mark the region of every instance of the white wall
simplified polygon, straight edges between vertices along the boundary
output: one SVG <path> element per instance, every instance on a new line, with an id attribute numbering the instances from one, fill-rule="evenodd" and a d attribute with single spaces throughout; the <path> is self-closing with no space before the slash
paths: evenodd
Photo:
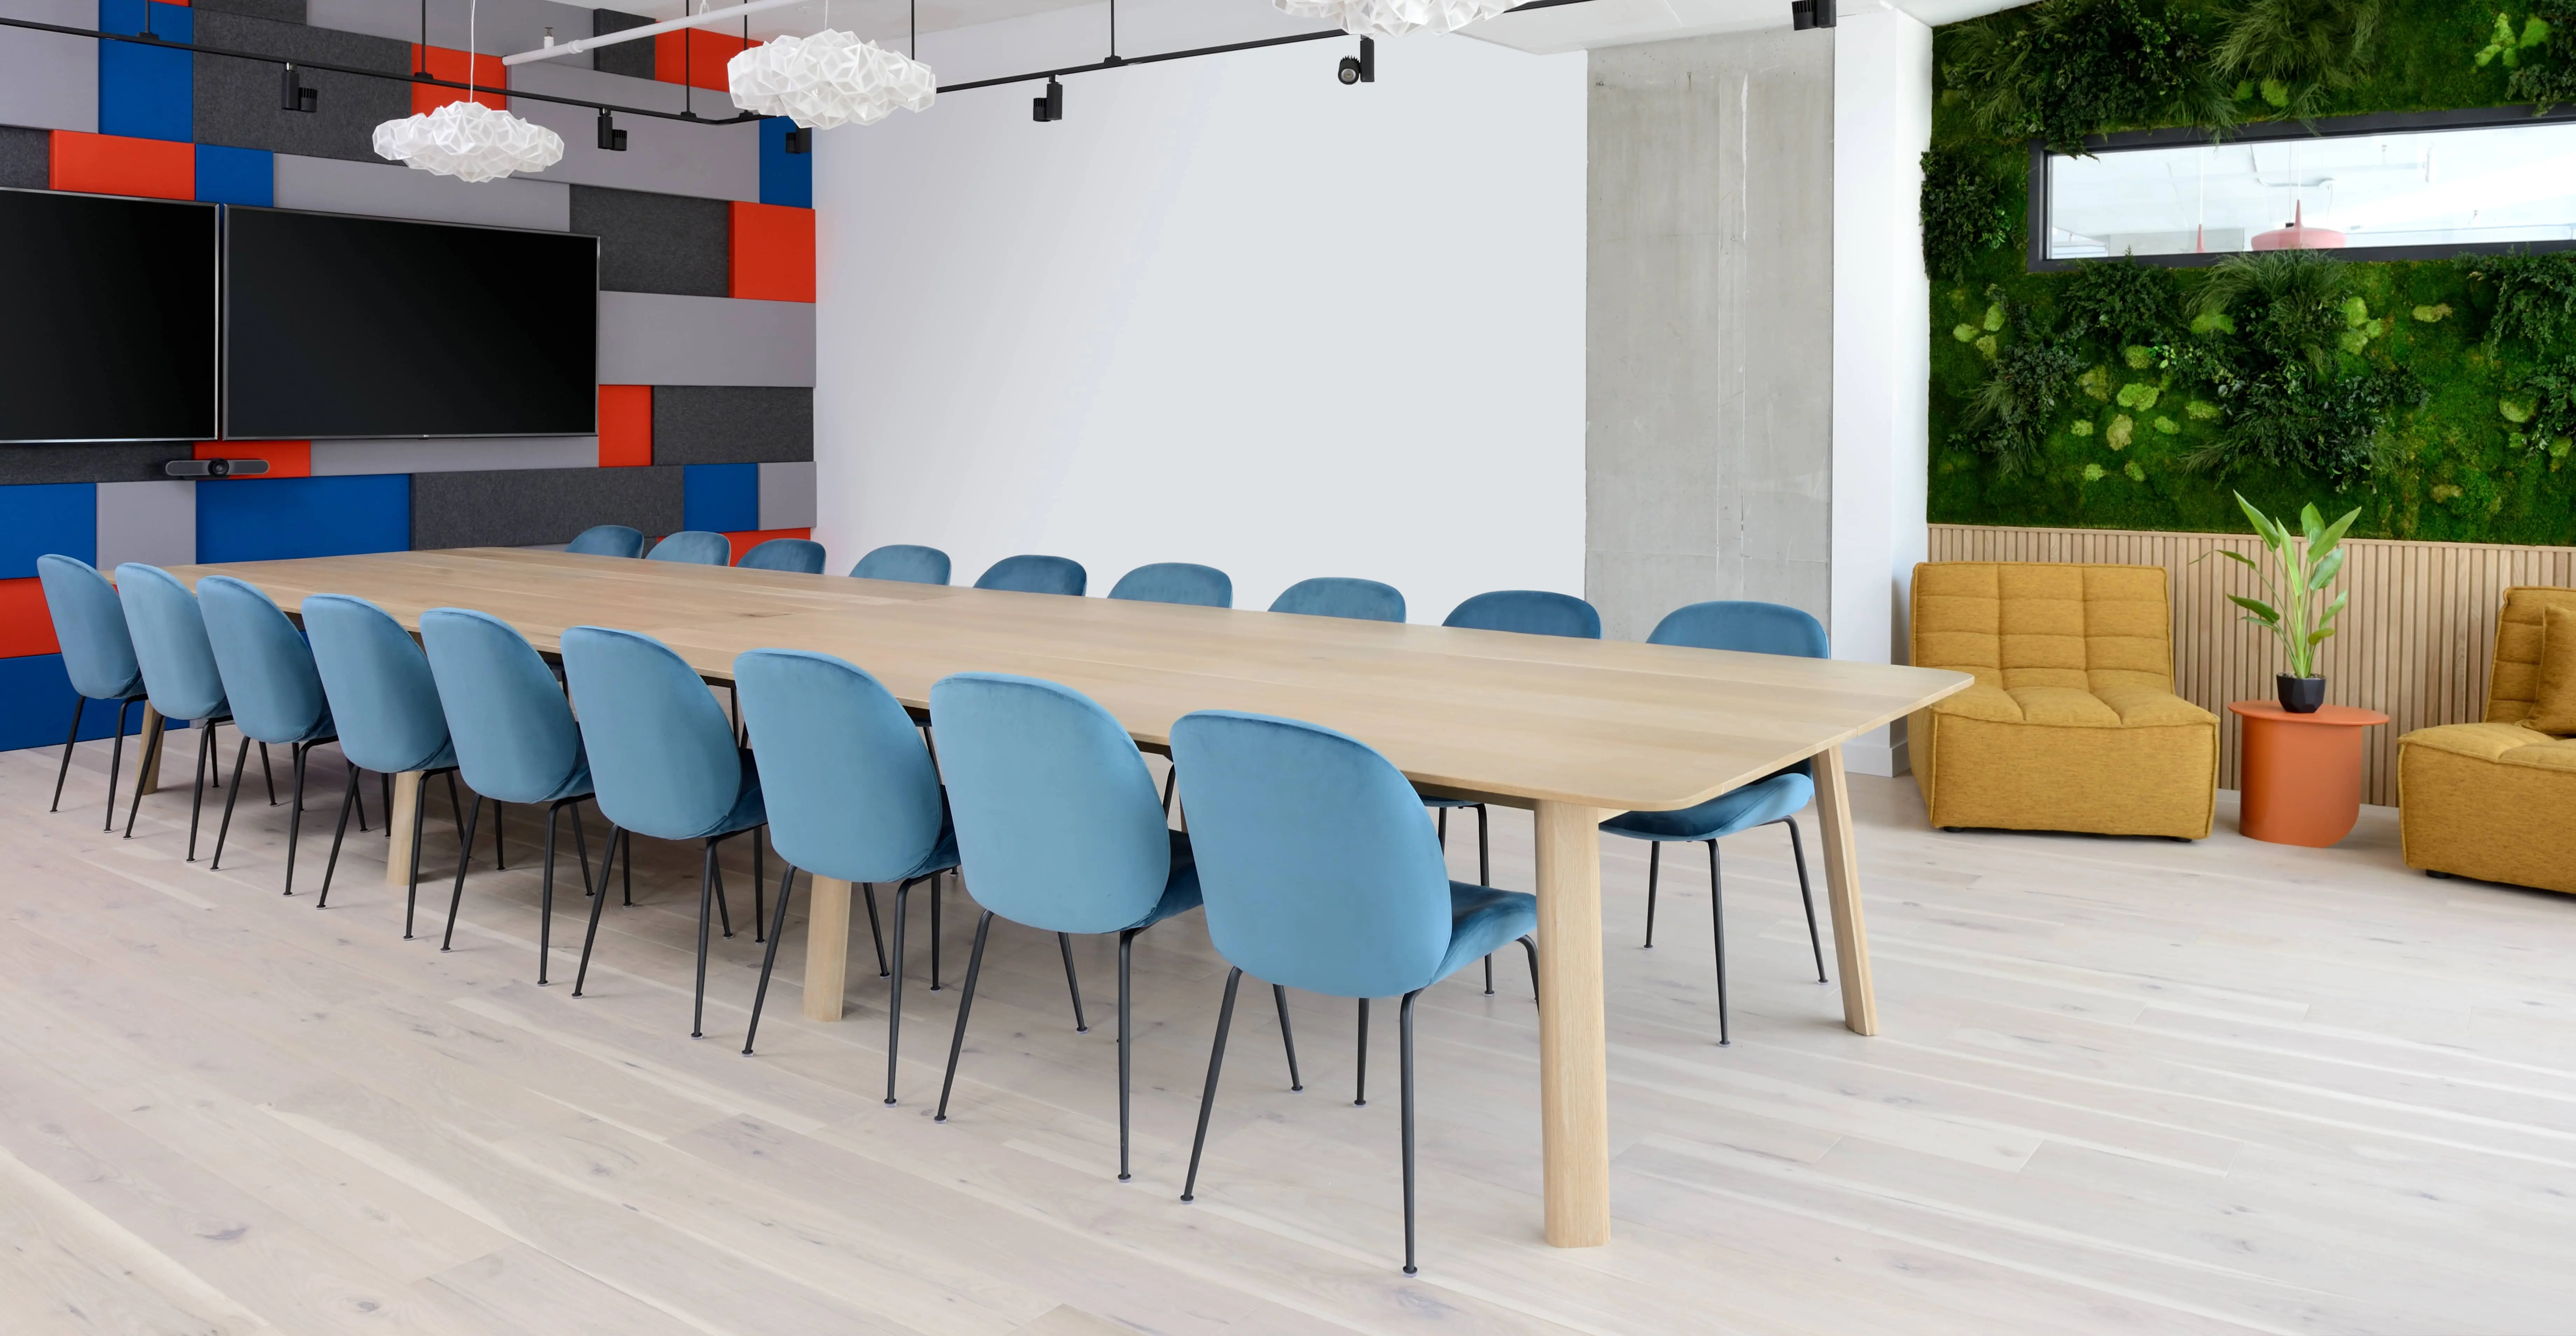
<path id="1" fill-rule="evenodd" d="M 1237 606 L 1259 607 L 1297 578 L 1364 575 L 1402 588 L 1415 621 L 1436 621 L 1468 594 L 1507 586 L 1583 590 L 1585 94 L 1583 55 L 1538 57 L 1452 37 L 1379 42 L 1377 83 L 1342 87 L 1332 67 L 1357 44 L 1346 38 L 1071 77 L 1065 122 L 1032 123 L 1029 84 L 950 94 L 927 113 L 818 133 L 817 533 L 839 569 L 882 542 L 925 542 L 951 552 L 960 584 L 1017 551 L 1065 554 L 1087 565 L 1097 594 L 1132 566 L 1159 560 L 1204 561 L 1234 576 Z M 1093 58 L 1075 20 L 1062 14 L 941 33 L 922 52 L 953 79 L 1066 34 L 1078 43 L 1046 64 Z M 1135 10 L 1121 5 L 1122 51 L 1166 50 Z"/>

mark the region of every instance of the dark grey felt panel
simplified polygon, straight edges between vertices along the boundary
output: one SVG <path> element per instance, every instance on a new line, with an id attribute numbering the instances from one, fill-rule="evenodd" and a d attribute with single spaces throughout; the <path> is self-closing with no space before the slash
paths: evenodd
<path id="1" fill-rule="evenodd" d="M 420 473 L 412 475 L 412 543 L 421 550 L 476 546 L 524 546 L 567 542 L 586 528 L 600 524 L 625 524 L 649 535 L 673 533 L 683 527 L 682 470 L 675 466 Z"/>
<path id="2" fill-rule="evenodd" d="M 603 290 L 715 297 L 730 296 L 730 203 L 723 200 L 575 185 L 570 188 L 570 231 L 600 237 L 600 284 Z"/>
<path id="3" fill-rule="evenodd" d="M 402 82 L 317 71 L 299 71 L 304 85 L 319 91 L 315 113 L 286 112 L 279 105 L 280 67 L 231 58 L 201 55 L 195 59 L 194 116 L 197 142 L 311 156 L 380 162 L 369 145 L 379 122 L 411 115 L 411 87 Z M 202 9 L 195 20 L 196 44 L 408 74 L 411 44 L 384 38 Z"/>
<path id="4" fill-rule="evenodd" d="M 194 0 L 193 7 L 199 14 L 218 12 L 251 17 L 287 24 L 304 25 L 308 19 L 306 0 Z"/>
<path id="5" fill-rule="evenodd" d="M 591 53 L 594 70 L 646 79 L 655 78 L 655 41 L 649 37 L 595 50 Z M 593 36 L 601 35 L 647 25 L 655 20 L 610 9 L 593 9 Z"/>
<path id="6" fill-rule="evenodd" d="M 761 462 L 800 462 L 813 460 L 812 389 L 797 387 L 691 386 L 656 385 L 653 390 L 653 457 L 658 464 L 695 464 Z"/>
<path id="7" fill-rule="evenodd" d="M 163 478 L 162 466 L 170 460 L 192 457 L 193 442 L 158 443 L 62 444 L 0 444 L 0 485 L 140 481 Z"/>
<path id="8" fill-rule="evenodd" d="M 43 189 L 49 187 L 50 131 L 0 125 L 0 187 Z"/>

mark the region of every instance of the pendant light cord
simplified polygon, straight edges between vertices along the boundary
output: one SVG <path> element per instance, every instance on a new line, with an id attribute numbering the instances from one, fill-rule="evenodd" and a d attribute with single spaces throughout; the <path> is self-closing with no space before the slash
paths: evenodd
<path id="1" fill-rule="evenodd" d="M 479 0 L 469 0 L 469 35 L 467 53 L 467 82 L 468 101 L 473 101 L 475 96 L 474 82 L 476 70 L 477 23 Z"/>

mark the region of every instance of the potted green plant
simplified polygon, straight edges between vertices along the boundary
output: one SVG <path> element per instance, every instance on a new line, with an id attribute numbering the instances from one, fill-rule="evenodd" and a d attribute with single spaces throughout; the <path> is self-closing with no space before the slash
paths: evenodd
<path id="1" fill-rule="evenodd" d="M 2313 503 L 2301 510 L 2299 531 L 2294 533 L 2285 522 L 2271 519 L 2239 493 L 2236 497 L 2273 561 L 2269 570 L 2241 552 L 2219 548 L 2218 554 L 2243 564 L 2261 579 L 2270 601 L 2229 594 L 2230 600 L 2246 612 L 2246 621 L 2271 629 L 2286 649 L 2289 671 L 2276 675 L 2278 701 L 2287 712 L 2315 713 L 2323 703 L 2327 680 L 2314 671 L 2318 646 L 2337 632 L 2330 624 L 2345 606 L 2349 595 L 2339 591 L 2320 613 L 2315 601 L 2342 570 L 2346 554 L 2339 544 L 2361 512 L 2357 507 L 2329 525 Z"/>

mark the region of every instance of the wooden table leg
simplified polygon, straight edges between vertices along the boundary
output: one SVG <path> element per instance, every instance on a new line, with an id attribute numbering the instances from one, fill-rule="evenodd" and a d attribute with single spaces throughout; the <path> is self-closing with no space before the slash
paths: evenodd
<path id="1" fill-rule="evenodd" d="M 813 875 L 809 894 L 807 951 L 802 1004 L 803 1015 L 812 1020 L 837 1020 L 842 1017 L 848 960 L 850 917 L 853 889 L 849 881 Z"/>
<path id="2" fill-rule="evenodd" d="M 386 818 L 389 835 L 385 879 L 388 884 L 399 886 L 408 884 L 409 860 L 417 793 L 424 777 L 422 772 L 399 772 L 394 777 L 391 803 L 392 809 Z"/>
<path id="3" fill-rule="evenodd" d="M 1540 1002 L 1539 1015 L 1546 1241 L 1556 1247 L 1602 1246 L 1609 1241 L 1607 1082 L 1598 822 L 1604 814 L 1591 808 L 1542 801 L 1535 806 Z"/>
<path id="4" fill-rule="evenodd" d="M 160 786 L 160 763 L 163 752 L 162 742 L 167 720 L 147 701 L 141 726 L 140 743 L 142 756 L 138 763 L 137 792 L 144 795 L 156 794 Z"/>
<path id="5" fill-rule="evenodd" d="M 1813 757 L 1821 831 L 1820 836 L 1847 1028 L 1860 1035 L 1876 1035 L 1878 1027 L 1860 894 L 1854 828 L 1841 747 L 1835 746 Z"/>

